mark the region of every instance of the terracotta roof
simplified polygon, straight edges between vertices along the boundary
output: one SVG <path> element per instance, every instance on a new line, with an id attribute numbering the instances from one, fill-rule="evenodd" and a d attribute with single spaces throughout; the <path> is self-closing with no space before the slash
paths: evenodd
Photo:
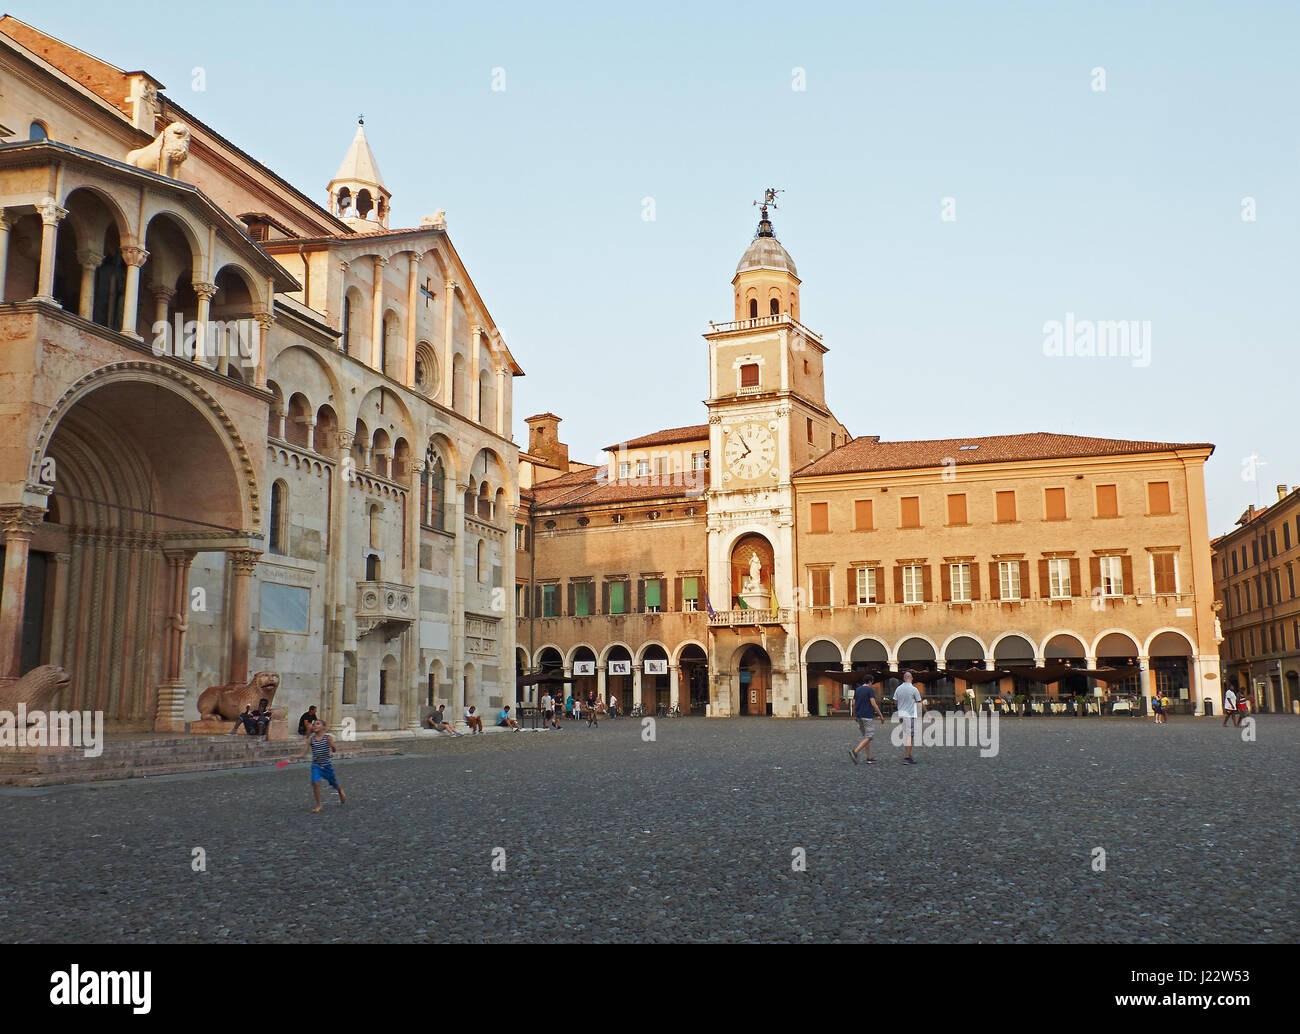
<path id="1" fill-rule="evenodd" d="M 555 414 L 548 411 L 548 412 L 541 413 L 525 418 L 525 422 L 529 423 L 533 421 L 545 419 L 553 419 L 559 422 L 562 422 L 562 418 Z"/>
<path id="2" fill-rule="evenodd" d="M 937 467 L 954 464 L 959 466 L 1007 462 L 1111 456 L 1215 448 L 1210 443 L 1172 443 L 1111 439 L 1043 432 L 1025 434 L 922 441 L 881 442 L 876 436 L 858 438 L 797 471 L 796 476 L 810 476 Z"/>
<path id="3" fill-rule="evenodd" d="M 0 32 L 22 45 L 79 82 L 91 91 L 126 115 L 131 115 L 131 107 L 127 100 L 131 75 L 114 66 L 54 37 L 50 36 L 12 16 L 7 14 L 0 18 Z"/>
<path id="4" fill-rule="evenodd" d="M 664 499 L 682 499 L 690 497 L 702 497 L 706 484 L 702 478 L 698 488 L 687 484 L 640 484 L 651 479 L 631 479 L 626 483 L 608 482 L 608 465 L 569 474 L 534 485 L 532 490 L 535 509 L 562 509 Z"/>
<path id="5" fill-rule="evenodd" d="M 709 439 L 709 425 L 706 423 L 662 430 L 620 443 L 606 447 L 606 451 L 616 451 L 622 448 L 640 448 L 668 444 L 705 440 Z"/>

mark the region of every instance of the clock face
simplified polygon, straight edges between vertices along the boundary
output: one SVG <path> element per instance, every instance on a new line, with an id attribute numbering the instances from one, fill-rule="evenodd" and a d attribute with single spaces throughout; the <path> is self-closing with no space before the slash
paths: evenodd
<path id="1" fill-rule="evenodd" d="M 773 468 L 776 460 L 776 441 L 774 435 L 766 425 L 755 422 L 747 422 L 736 427 L 727 438 L 724 449 L 724 458 L 727 469 L 737 478 L 748 479 L 759 478 Z"/>

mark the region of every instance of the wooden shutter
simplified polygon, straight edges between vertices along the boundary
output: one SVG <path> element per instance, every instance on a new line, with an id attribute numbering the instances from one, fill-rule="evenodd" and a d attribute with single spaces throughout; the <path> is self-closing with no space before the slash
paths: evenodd
<path id="1" fill-rule="evenodd" d="M 1136 594 L 1137 588 L 1134 580 L 1132 556 L 1127 555 L 1121 556 L 1121 564 L 1123 584 L 1123 590 L 1125 594 Z"/>
<path id="2" fill-rule="evenodd" d="M 855 530 L 864 531 L 873 530 L 873 500 L 856 500 L 854 505 L 855 509 Z"/>
<path id="3" fill-rule="evenodd" d="M 951 582 L 951 570 L 953 565 L 944 563 L 940 565 L 941 579 L 941 593 L 942 601 L 948 602 L 952 601 Z"/>
<path id="4" fill-rule="evenodd" d="M 1117 485 L 1096 485 L 1096 512 L 1098 517 L 1112 517 L 1117 515 Z"/>
<path id="5" fill-rule="evenodd" d="M 1046 513 L 1046 520 L 1064 520 L 1066 516 L 1066 497 L 1064 488 L 1048 488 L 1045 493 Z"/>
<path id="6" fill-rule="evenodd" d="M 1014 491 L 998 491 L 996 495 L 996 522 L 1014 522 L 1016 518 L 1015 497 Z"/>
<path id="7" fill-rule="evenodd" d="M 884 566 L 879 566 L 875 568 L 875 581 L 876 585 L 875 592 L 875 600 L 877 604 L 883 604 L 885 601 L 885 591 Z"/>
<path id="8" fill-rule="evenodd" d="M 989 579 L 990 583 L 989 596 L 991 600 L 1001 600 L 1001 586 L 999 574 L 999 566 L 997 561 L 989 562 Z"/>
<path id="9" fill-rule="evenodd" d="M 923 575 L 922 594 L 922 598 L 924 602 L 933 602 L 932 567 L 928 563 L 922 566 Z"/>
<path id="10" fill-rule="evenodd" d="M 542 617 L 542 586 L 534 586 L 534 602 L 533 613 L 535 617 Z"/>
<path id="11" fill-rule="evenodd" d="M 576 583 L 570 581 L 567 588 L 567 613 L 569 617 L 576 616 Z"/>
<path id="12" fill-rule="evenodd" d="M 1030 569 L 1028 560 L 1019 560 L 1020 587 L 1020 595 L 1022 600 L 1027 600 L 1032 598 L 1032 594 L 1029 579 L 1029 575 Z"/>
<path id="13" fill-rule="evenodd" d="M 978 563 L 972 561 L 970 565 L 971 589 L 971 597 L 972 601 L 977 601 L 981 599 L 980 580 L 980 571 Z"/>
<path id="14" fill-rule="evenodd" d="M 828 502 L 813 502 L 810 508 L 810 532 L 815 533 L 824 533 L 829 530 L 828 509 Z"/>
<path id="15" fill-rule="evenodd" d="M 1071 584 L 1071 596 L 1079 596 L 1083 595 L 1083 589 L 1081 575 L 1081 566 L 1079 558 L 1070 558 L 1069 564 Z"/>
<path id="16" fill-rule="evenodd" d="M 948 523 L 952 525 L 963 525 L 968 523 L 967 514 L 967 502 L 965 493 L 951 494 L 947 497 L 948 507 Z"/>
<path id="17" fill-rule="evenodd" d="M 601 613 L 608 615 L 610 612 L 610 582 L 607 580 L 602 582 L 602 600 Z"/>
<path id="18" fill-rule="evenodd" d="M 681 576 L 676 576 L 673 581 L 673 600 L 664 602 L 661 609 L 667 611 L 675 607 L 679 612 L 684 607 L 683 584 L 683 580 Z"/>
<path id="19" fill-rule="evenodd" d="M 1047 559 L 1040 559 L 1038 562 L 1039 592 L 1039 598 L 1049 598 L 1051 595 L 1049 563 Z"/>
<path id="20" fill-rule="evenodd" d="M 1100 557 L 1094 556 L 1090 558 L 1090 587 L 1095 595 L 1102 589 Z"/>
<path id="21" fill-rule="evenodd" d="M 901 528 L 912 528 L 920 526 L 919 507 L 919 497 L 903 497 L 900 501 Z"/>
<path id="22" fill-rule="evenodd" d="M 903 578 L 903 570 L 902 566 L 896 564 L 894 568 L 894 603 L 902 603 L 904 599 Z"/>
<path id="23" fill-rule="evenodd" d="M 644 613 L 646 608 L 645 579 L 637 579 L 637 598 L 636 613 Z"/>
<path id="24" fill-rule="evenodd" d="M 1150 514 L 1167 514 L 1171 512 L 1170 497 L 1170 487 L 1168 482 L 1150 482 L 1148 486 L 1148 508 Z"/>
<path id="25" fill-rule="evenodd" d="M 845 598 L 847 606 L 852 606 L 858 604 L 857 583 L 857 569 L 851 566 L 847 569 L 847 593 Z"/>

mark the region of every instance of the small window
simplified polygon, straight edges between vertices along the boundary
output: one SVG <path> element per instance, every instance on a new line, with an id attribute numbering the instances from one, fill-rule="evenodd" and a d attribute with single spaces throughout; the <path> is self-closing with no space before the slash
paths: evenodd
<path id="1" fill-rule="evenodd" d="M 959 603 L 968 603 L 972 601 L 971 590 L 971 566 L 968 562 L 950 564 L 950 594 L 952 602 Z"/>
<path id="2" fill-rule="evenodd" d="M 1015 491 L 998 491 L 996 495 L 996 521 L 1000 523 L 1015 522 L 1016 518 Z"/>
<path id="3" fill-rule="evenodd" d="M 759 364 L 754 363 L 741 364 L 740 371 L 740 383 L 742 388 L 753 387 L 758 387 L 760 382 Z"/>
<path id="4" fill-rule="evenodd" d="M 869 531 L 874 529 L 873 500 L 854 500 L 855 531 Z"/>
<path id="5" fill-rule="evenodd" d="M 810 507 L 811 533 L 825 533 L 829 531 L 828 508 L 828 502 L 813 502 Z"/>
<path id="6" fill-rule="evenodd" d="M 609 613 L 616 615 L 626 613 L 626 582 L 614 582 L 609 585 Z"/>
<path id="7" fill-rule="evenodd" d="M 827 569 L 810 570 L 810 584 L 812 599 L 812 607 L 817 608 L 827 608 L 831 606 L 831 571 Z"/>
<path id="8" fill-rule="evenodd" d="M 687 577 L 682 579 L 682 612 L 694 612 L 698 609 L 699 591 L 699 577 Z"/>
<path id="9" fill-rule="evenodd" d="M 858 606 L 875 604 L 878 602 L 877 593 L 876 568 L 859 568 L 855 570 L 856 602 Z"/>
<path id="10" fill-rule="evenodd" d="M 558 586 L 551 584 L 541 586 L 541 617 L 546 618 L 552 618 L 557 616 L 556 605 L 558 594 Z"/>
<path id="11" fill-rule="evenodd" d="M 1064 488 L 1048 488 L 1045 492 L 1045 516 L 1047 520 L 1065 520 L 1067 516 L 1066 511 L 1066 497 Z"/>
<path id="12" fill-rule="evenodd" d="M 1096 486 L 1096 516 L 1100 518 L 1118 517 L 1117 494 L 1117 486 L 1113 484 Z"/>
<path id="13" fill-rule="evenodd" d="M 1162 515 L 1171 513 L 1169 482 L 1150 482 L 1148 486 L 1148 501 L 1149 513 L 1153 515 Z"/>
<path id="14" fill-rule="evenodd" d="M 45 125 L 38 121 L 31 121 L 29 128 L 29 140 L 34 141 L 41 141 L 49 139 L 48 131 Z"/>
<path id="15" fill-rule="evenodd" d="M 649 476 L 650 471 L 649 460 L 638 460 L 636 466 L 636 474 L 638 478 L 644 478 Z"/>
<path id="16" fill-rule="evenodd" d="M 749 304 L 749 314 L 750 318 L 757 318 L 758 314 L 758 304 L 757 299 L 750 299 Z"/>
<path id="17" fill-rule="evenodd" d="M 967 516 L 967 502 L 965 493 L 948 495 L 947 499 L 948 515 L 948 524 L 953 525 L 964 525 L 968 523 Z"/>
<path id="18" fill-rule="evenodd" d="M 1072 595 L 1071 572 L 1071 566 L 1068 558 L 1053 558 L 1048 560 L 1049 588 L 1049 596 L 1053 599 L 1066 599 Z"/>
<path id="19" fill-rule="evenodd" d="M 919 604 L 924 602 L 924 567 L 920 565 L 904 565 L 902 570 L 903 580 L 903 604 Z"/>
<path id="20" fill-rule="evenodd" d="M 806 424 L 807 432 L 807 439 L 808 443 L 812 444 L 814 440 L 814 427 L 812 418 L 807 418 Z"/>
<path id="21" fill-rule="evenodd" d="M 920 528 L 919 503 L 919 497 L 914 496 L 900 498 L 900 515 L 901 519 L 900 526 L 904 528 Z"/>
<path id="22" fill-rule="evenodd" d="M 1102 594 L 1108 597 L 1116 597 L 1124 595 L 1123 573 L 1121 556 L 1100 556 L 1099 571 L 1100 569 Z"/>
<path id="23" fill-rule="evenodd" d="M 1172 595 L 1177 592 L 1176 581 L 1176 558 L 1174 553 L 1157 553 L 1152 555 L 1154 590 L 1157 595 Z"/>
<path id="24" fill-rule="evenodd" d="M 662 604 L 662 579 L 648 579 L 645 584 L 645 608 L 647 613 L 660 613 Z"/>
<path id="25" fill-rule="evenodd" d="M 624 481 L 630 479 L 631 475 L 631 463 L 627 461 L 618 463 L 618 476 L 619 480 Z"/>
<path id="26" fill-rule="evenodd" d="M 998 565 L 1000 595 L 1000 599 L 1013 601 L 1021 599 L 1020 566 L 1019 561 L 1000 561 Z"/>
<path id="27" fill-rule="evenodd" d="M 769 303 L 770 315 L 779 315 L 780 311 L 780 303 L 778 298 L 772 298 Z"/>
<path id="28" fill-rule="evenodd" d="M 581 582 L 575 584 L 574 604 L 574 616 L 580 617 L 589 616 L 593 613 L 594 597 L 594 582 Z"/>

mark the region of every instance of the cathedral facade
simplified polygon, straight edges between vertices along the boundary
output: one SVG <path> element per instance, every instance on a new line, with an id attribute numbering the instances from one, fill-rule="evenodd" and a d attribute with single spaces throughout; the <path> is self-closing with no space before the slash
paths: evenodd
<path id="1" fill-rule="evenodd" d="M 264 670 L 280 676 L 276 703 L 295 711 L 316 703 L 334 727 L 350 717 L 361 730 L 411 728 L 434 702 L 490 707 L 513 697 L 515 552 L 510 539 L 517 490 L 517 450 L 511 440 L 512 381 L 521 373 L 454 247 L 441 211 L 404 230 L 390 225 L 391 199 L 361 125 L 319 204 L 169 99 L 147 73 L 121 70 L 8 16 L 0 20 L 3 143 L 0 147 L 0 385 L 0 515 L 3 519 L 4 580 L 0 596 L 0 679 L 12 679 L 40 664 L 61 665 L 71 676 L 64 707 L 104 711 L 111 728 L 174 731 L 197 719 L 196 699 L 206 686 L 245 682 Z"/>

